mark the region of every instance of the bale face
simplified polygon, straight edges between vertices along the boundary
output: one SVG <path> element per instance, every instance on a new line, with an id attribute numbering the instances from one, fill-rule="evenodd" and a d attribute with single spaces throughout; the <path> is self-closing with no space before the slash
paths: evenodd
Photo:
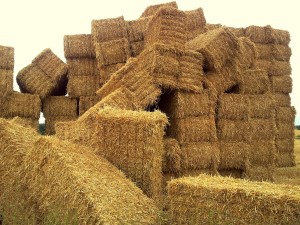
<path id="1" fill-rule="evenodd" d="M 276 148 L 274 140 L 269 140 L 271 141 L 253 141 L 248 145 L 250 146 L 249 153 L 249 160 L 252 166 L 274 166 L 276 155 Z"/>
<path id="2" fill-rule="evenodd" d="M 84 113 L 98 102 L 100 101 L 100 97 L 96 95 L 94 96 L 80 96 L 79 101 L 79 116 L 83 115 Z"/>
<path id="3" fill-rule="evenodd" d="M 170 138 L 165 138 L 164 141 L 164 156 L 162 162 L 162 169 L 163 173 L 167 173 L 171 174 L 175 176 L 178 176 L 181 171 L 181 161 L 182 155 L 180 146 L 176 139 Z"/>
<path id="4" fill-rule="evenodd" d="M 188 11 L 185 11 L 186 17 L 187 15 L 187 25 L 186 23 L 188 35 L 188 40 L 190 40 L 194 38 L 200 34 L 206 32 L 206 27 L 205 29 L 206 23 L 206 21 L 202 7 L 197 9 Z"/>
<path id="5" fill-rule="evenodd" d="M 128 34 L 128 38 L 129 42 L 134 42 L 143 41 L 144 39 L 144 37 L 148 27 L 148 23 L 150 22 L 151 18 L 152 17 L 145 17 L 137 20 L 127 21 L 126 20 L 126 25 Z"/>
<path id="6" fill-rule="evenodd" d="M 65 35 L 64 38 L 64 54 L 66 58 L 95 58 L 96 56 L 93 44 L 92 43 L 92 39 L 90 34 L 78 34 L 76 35 Z"/>
<path id="7" fill-rule="evenodd" d="M 73 97 L 88 96 L 95 95 L 96 91 L 101 87 L 100 80 L 99 76 L 73 76 L 69 78 L 67 89 L 69 97 Z"/>
<path id="8" fill-rule="evenodd" d="M 0 99 L 4 98 L 5 97 L 9 94 L 13 92 L 13 70 L 0 69 Z M 0 105 L 2 101 L 3 100 L 0 100 Z"/>
<path id="9" fill-rule="evenodd" d="M 137 57 L 144 49 L 145 48 L 145 44 L 144 39 L 143 41 L 131 42 L 130 43 L 131 56 L 133 57 Z"/>
<path id="10" fill-rule="evenodd" d="M 277 167 L 292 167 L 296 166 L 295 156 L 293 152 L 279 152 L 278 155 L 276 163 Z"/>
<path id="11" fill-rule="evenodd" d="M 275 76 L 290 75 L 292 70 L 291 65 L 289 62 L 281 61 L 276 61 L 272 61 L 272 62 L 271 66 L 268 72 L 270 76 Z"/>
<path id="12" fill-rule="evenodd" d="M 68 60 L 67 58 L 68 72 L 68 77 L 75 76 L 97 76 L 97 63 L 96 59 L 92 58 L 69 58 Z"/>
<path id="13" fill-rule="evenodd" d="M 66 96 L 48 96 L 43 102 L 43 113 L 45 117 L 45 118 L 50 117 L 62 116 L 71 117 L 77 117 L 78 115 L 78 104 L 77 99 L 68 97 Z"/>
<path id="14" fill-rule="evenodd" d="M 152 5 L 147 7 L 144 11 L 140 17 L 140 18 L 152 16 L 157 13 L 160 9 L 166 7 L 170 7 L 176 9 L 178 9 L 177 3 L 174 1 L 172 2 L 171 2 L 160 4 Z"/>
<path id="15" fill-rule="evenodd" d="M 218 224 L 222 224 L 226 223 L 231 224 L 279 224 L 283 222 L 289 224 L 298 223 L 299 200 L 299 187 L 286 185 L 280 185 L 264 182 L 251 182 L 241 179 L 227 178 L 216 176 L 202 175 L 196 177 L 190 177 L 175 179 L 168 183 L 168 193 L 171 203 L 170 209 L 171 213 L 171 222 L 174 224 L 206 224 L 211 223 Z"/>
<path id="16" fill-rule="evenodd" d="M 277 131 L 276 126 L 275 120 L 274 118 L 271 118 L 267 119 L 252 119 L 249 121 L 250 135 L 251 141 L 258 141 L 275 140 L 275 136 Z"/>
<path id="17" fill-rule="evenodd" d="M 248 95 L 249 101 L 250 118 L 266 119 L 273 118 L 274 118 L 275 112 L 275 103 L 274 96 L 270 94 L 266 94 L 264 95 Z"/>
<path id="18" fill-rule="evenodd" d="M 254 68 L 255 62 L 257 58 L 257 52 L 255 44 L 247 38 L 243 37 L 239 37 L 241 38 L 238 38 L 238 46 L 239 44 L 238 50 L 236 56 L 235 60 L 234 58 L 235 63 L 239 64 L 239 65 L 243 71 L 244 70 Z"/>
<path id="19" fill-rule="evenodd" d="M 294 139 L 290 138 L 289 139 L 275 140 L 275 144 L 277 152 L 278 153 L 294 153 Z"/>
<path id="20" fill-rule="evenodd" d="M 55 126 L 58 122 L 62 122 L 75 121 L 77 118 L 77 116 L 73 116 L 69 115 L 71 116 L 49 116 L 45 118 L 45 134 L 48 135 L 54 135 L 56 133 Z"/>
<path id="21" fill-rule="evenodd" d="M 275 93 L 274 92 L 275 105 L 278 107 L 283 107 L 287 106 L 287 107 L 291 106 L 291 98 L 289 94 Z"/>
<path id="22" fill-rule="evenodd" d="M 236 120 L 221 119 L 217 121 L 217 129 L 219 141 L 220 140 L 228 142 L 249 142 L 250 140 L 250 125 L 249 121 L 237 120 Z"/>
<path id="23" fill-rule="evenodd" d="M 282 122 L 293 123 L 294 123 L 295 119 L 296 112 L 295 107 L 291 107 L 290 106 L 286 107 L 276 107 L 276 114 L 275 112 L 276 121 Z"/>
<path id="24" fill-rule="evenodd" d="M 276 139 L 278 140 L 287 139 L 293 137 L 294 137 L 294 123 L 289 122 L 289 123 L 282 121 L 276 121 L 277 129 Z"/>
<path id="25" fill-rule="evenodd" d="M 100 82 L 104 84 L 105 83 L 109 80 L 112 75 L 113 74 L 125 65 L 125 63 L 116 63 L 118 64 L 114 64 L 106 66 L 102 66 L 99 68 L 100 74 Z"/>
<path id="26" fill-rule="evenodd" d="M 267 60 L 274 60 L 290 62 L 289 61 L 292 53 L 290 47 L 286 46 L 287 45 L 273 44 L 258 44 L 257 42 L 256 47 L 258 54 L 258 59 Z"/>
<path id="27" fill-rule="evenodd" d="M 292 79 L 290 75 L 285 75 L 283 76 L 274 76 L 269 79 L 271 79 L 272 91 L 278 93 L 288 94 L 292 92 L 293 84 Z"/>
<path id="28" fill-rule="evenodd" d="M 0 45 L 0 69 L 9 70 L 13 70 L 14 68 L 14 48 Z"/>

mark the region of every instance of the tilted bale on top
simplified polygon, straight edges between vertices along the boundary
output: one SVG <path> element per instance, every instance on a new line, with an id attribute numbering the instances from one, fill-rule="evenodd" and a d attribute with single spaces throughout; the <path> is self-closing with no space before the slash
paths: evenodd
<path id="1" fill-rule="evenodd" d="M 286 185 L 280 185 L 264 182 L 250 182 L 246 180 L 230 178 L 226 178 L 217 176 L 210 176 L 202 174 L 197 177 L 190 177 L 175 179 L 168 183 L 168 193 L 171 203 L 170 209 L 171 213 L 171 223 L 176 224 L 207 224 L 213 222 L 215 224 L 274 224 L 299 224 L 300 196 L 300 188 L 296 186 Z"/>
<path id="2" fill-rule="evenodd" d="M 34 219 L 32 223 L 36 224 L 38 219 L 45 222 L 48 216 L 55 215 L 57 222 L 61 224 L 65 222 L 67 217 L 81 224 L 156 224 L 158 217 L 158 210 L 154 205 L 153 201 L 145 196 L 140 189 L 136 187 L 134 183 L 128 180 L 122 172 L 102 158 L 94 154 L 91 149 L 80 146 L 51 137 L 43 137 L 39 136 L 30 129 L 27 129 L 17 124 L 0 119 L 0 136 L 1 140 L 0 155 L 1 159 L 0 176 L 1 178 L 0 183 L 1 193 L 0 198 L 1 206 L 9 208 L 11 203 L 8 197 L 21 205 L 20 213 L 25 212 Z M 5 222 L 7 217 L 8 219 L 10 214 L 3 214 Z"/>
<path id="3" fill-rule="evenodd" d="M 32 64 L 28 65 L 19 72 L 17 76 L 17 81 L 22 92 L 39 95 L 42 99 L 50 95 L 66 95 L 67 73 L 68 69 L 66 64 L 62 61 L 49 49 L 44 49 L 38 56 L 32 60 Z"/>
<path id="4" fill-rule="evenodd" d="M 146 8 L 140 17 L 140 18 L 152 16 L 158 11 L 162 8 L 165 7 L 169 7 L 173 8 L 178 9 L 178 6 L 176 2 L 174 1 L 170 2 L 161 4 L 151 5 Z"/>
<path id="5" fill-rule="evenodd" d="M 190 40 L 202 33 L 204 33 L 208 30 L 204 27 L 206 26 L 206 21 L 202 7 L 197 9 L 188 11 L 185 11 L 185 13 L 187 17 L 187 25 L 186 23 L 187 29 L 187 39 Z"/>

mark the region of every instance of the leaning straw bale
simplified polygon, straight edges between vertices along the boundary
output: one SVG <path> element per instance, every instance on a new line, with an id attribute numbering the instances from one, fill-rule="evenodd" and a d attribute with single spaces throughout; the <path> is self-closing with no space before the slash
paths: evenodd
<path id="1" fill-rule="evenodd" d="M 176 139 L 181 145 L 181 143 L 190 142 L 214 142 L 217 140 L 215 123 L 215 119 L 213 115 L 212 115 L 207 116 L 193 117 L 188 117 L 180 119 L 174 119 L 170 120 L 170 121 L 171 126 L 169 128 L 168 126 L 167 135 Z"/>
<path id="2" fill-rule="evenodd" d="M 185 11 L 185 13 L 187 17 L 187 24 L 188 40 L 190 40 L 203 33 L 206 32 L 206 21 L 202 7 L 197 9 L 188 11 Z"/>
<path id="3" fill-rule="evenodd" d="M 126 25 L 128 34 L 128 38 L 129 42 L 134 42 L 143 41 L 144 39 L 145 34 L 147 30 L 149 21 L 153 18 L 149 17 L 144 17 L 139 19 L 130 21 L 126 21 Z"/>
<path id="4" fill-rule="evenodd" d="M 129 43 L 127 39 L 125 38 L 120 38 L 122 39 L 117 39 L 109 41 L 97 43 L 95 43 L 95 47 L 97 63 L 98 69 L 99 67 L 104 66 L 119 63 L 125 63 L 130 56 L 131 56 L 130 52 Z"/>
<path id="5" fill-rule="evenodd" d="M 181 162 L 181 166 L 183 171 L 206 169 L 210 170 L 213 174 L 217 170 L 220 160 L 220 151 L 219 146 L 217 142 L 193 142 L 191 143 L 185 143 L 180 146 L 181 148 L 181 153 L 182 157 Z"/>
<path id="6" fill-rule="evenodd" d="M 162 162 L 162 172 L 165 173 L 169 173 L 175 176 L 177 176 L 180 174 L 181 170 L 181 162 L 182 154 L 181 149 L 177 140 L 172 138 L 165 138 L 164 141 L 164 156 Z"/>
<path id="7" fill-rule="evenodd" d="M 0 69 L 11 70 L 15 69 L 14 68 L 14 49 L 13 47 L 1 46 L 0 44 Z"/>
<path id="8" fill-rule="evenodd" d="M 277 168 L 278 167 L 294 167 L 296 166 L 295 155 L 293 152 L 279 152 L 278 155 L 276 163 Z"/>
<path id="9" fill-rule="evenodd" d="M 282 76 L 273 76 L 270 78 L 272 87 L 272 91 L 276 93 L 279 93 L 288 94 L 292 92 L 293 85 L 292 78 L 290 75 L 286 75 Z"/>
<path id="10" fill-rule="evenodd" d="M 92 41 L 92 38 L 90 34 L 78 34 L 74 35 L 65 35 L 64 38 L 64 55 L 67 59 L 70 58 L 95 58 L 96 56 L 94 48 Z"/>
<path id="11" fill-rule="evenodd" d="M 275 140 L 275 136 L 277 131 L 276 127 L 275 118 L 261 119 L 254 119 L 254 118 L 249 121 L 250 136 L 251 140 L 252 141 L 262 141 Z"/>
<path id="12" fill-rule="evenodd" d="M 281 120 L 277 121 L 276 120 L 277 130 L 276 138 L 277 140 L 288 139 L 294 137 L 294 123 L 292 122 L 279 121 Z"/>
<path id="13" fill-rule="evenodd" d="M 265 94 L 261 95 L 248 95 L 249 100 L 249 104 L 250 118 L 266 119 L 270 118 L 274 118 L 275 114 L 275 103 L 274 96 L 270 94 Z"/>
<path id="14" fill-rule="evenodd" d="M 161 4 L 152 5 L 147 7 L 144 11 L 140 17 L 140 18 L 152 16 L 158 11 L 161 9 L 159 8 L 167 7 L 171 7 L 177 9 L 178 9 L 177 3 L 174 1 L 170 2 Z"/>
<path id="15" fill-rule="evenodd" d="M 291 123 L 293 123 L 295 121 L 295 117 L 296 113 L 295 107 L 288 106 L 286 107 L 276 107 L 276 114 L 275 112 L 276 117 L 276 121 Z"/>
<path id="16" fill-rule="evenodd" d="M 238 49 L 238 40 L 228 29 L 224 28 L 217 28 L 219 29 L 212 30 L 198 36 L 194 39 L 186 43 L 187 49 L 193 50 L 202 53 L 204 60 L 204 68 L 209 71 L 220 71 L 227 62 L 234 57 Z"/>
<path id="17" fill-rule="evenodd" d="M 131 42 L 130 43 L 131 56 L 133 57 L 137 57 L 144 49 L 145 48 L 145 44 L 144 39 L 143 41 Z"/>
<path id="18" fill-rule="evenodd" d="M 99 69 L 100 75 L 100 83 L 104 84 L 105 83 L 109 80 L 112 75 L 113 74 L 125 65 L 125 63 L 119 63 L 110 65 L 105 66 L 101 66 Z"/>
<path id="19" fill-rule="evenodd" d="M 68 94 L 70 97 L 74 97 L 87 96 L 95 95 L 96 91 L 101 87 L 100 81 L 100 77 L 98 76 L 71 76 L 69 79 L 67 88 Z"/>
<path id="20" fill-rule="evenodd" d="M 83 115 L 84 113 L 98 102 L 101 100 L 99 96 L 95 95 L 93 96 L 80 96 L 79 101 L 79 116 Z"/>
<path id="21" fill-rule="evenodd" d="M 92 37 L 92 41 L 94 44 L 97 43 L 105 42 L 119 39 L 123 38 L 127 38 L 127 31 L 125 21 L 123 16 L 120 17 L 107 19 L 96 20 L 92 20 L 91 25 L 92 23 L 92 28 L 91 33 Z"/>
<path id="22" fill-rule="evenodd" d="M 300 200 L 299 192 L 300 188 L 296 186 L 284 185 L 278 185 L 267 182 L 252 182 L 241 179 L 236 179 L 228 177 L 212 176 L 202 174 L 197 177 L 184 177 L 170 181 L 168 185 L 168 195 L 170 198 L 171 223 L 174 224 L 246 224 L 297 224 L 299 220 Z"/>
<path id="23" fill-rule="evenodd" d="M 269 71 L 268 70 L 270 76 L 277 76 L 286 75 L 290 75 L 292 71 L 291 64 L 289 62 L 281 61 L 273 60 L 270 68 Z"/>
<path id="24" fill-rule="evenodd" d="M 260 69 L 249 69 L 240 74 L 237 79 L 239 84 L 238 91 L 238 93 L 243 94 L 257 95 L 264 94 L 270 91 L 271 87 L 270 83 L 271 84 L 267 71 Z"/>
<path id="25" fill-rule="evenodd" d="M 149 23 L 147 31 L 145 34 L 145 46 L 146 48 L 158 42 L 159 43 L 172 46 L 183 50 L 185 48 L 184 46 L 187 40 L 186 23 L 187 17 L 184 12 L 172 7 L 166 8 L 160 8 L 153 17 Z"/>
<path id="26" fill-rule="evenodd" d="M 250 147 L 248 143 L 244 142 L 232 142 L 220 141 L 220 163 L 218 169 L 219 170 L 225 170 L 232 169 L 245 170 L 250 166 L 249 163 L 249 157 Z"/>
<path id="27" fill-rule="evenodd" d="M 97 71 L 97 62 L 95 58 L 67 58 L 68 72 L 68 77 L 75 76 L 95 76 L 98 74 Z"/>
<path id="28" fill-rule="evenodd" d="M 55 127 L 56 123 L 61 122 L 75 121 L 77 118 L 77 116 L 71 116 L 73 115 L 67 116 L 50 116 L 48 115 L 45 119 L 45 134 L 48 135 L 54 135 L 56 132 Z"/>
<path id="29" fill-rule="evenodd" d="M 250 137 L 250 124 L 248 120 L 235 120 L 221 119 L 217 121 L 217 125 L 218 139 L 222 141 L 231 142 L 248 142 L 251 140 Z"/>
<path id="30" fill-rule="evenodd" d="M 8 95 L 13 92 L 13 70 L 0 69 L 0 106 L 2 101 L 2 99 Z"/>
<path id="31" fill-rule="evenodd" d="M 69 96 L 48 96 L 43 102 L 43 113 L 45 118 L 50 117 L 62 116 L 73 117 L 77 117 L 78 115 L 78 103 L 77 99 L 68 97 Z"/>
<path id="32" fill-rule="evenodd" d="M 218 118 L 222 119 L 243 120 L 247 120 L 249 117 L 249 101 L 248 96 L 239 94 L 226 94 L 226 93 L 220 95 L 218 100 L 217 113 Z"/>

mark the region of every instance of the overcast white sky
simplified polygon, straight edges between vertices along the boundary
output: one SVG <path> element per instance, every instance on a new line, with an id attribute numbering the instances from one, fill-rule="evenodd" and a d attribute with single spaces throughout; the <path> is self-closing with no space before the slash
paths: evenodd
<path id="1" fill-rule="evenodd" d="M 64 60 L 63 47 L 63 36 L 66 34 L 82 34 L 91 32 L 91 19 L 97 19 L 117 17 L 122 15 L 128 20 L 137 19 L 148 5 L 151 5 L 170 1 L 160 0 L 138 0 L 134 1 L 116 0 L 84 0 L 80 1 L 60 0 L 28 0 L 24 1 L 20 0 L 0 0 L 0 45 L 11 46 L 15 48 L 15 75 L 22 68 L 30 63 L 33 58 L 45 48 L 51 48 L 60 58 Z M 208 23 L 220 23 L 224 25 L 236 27 L 245 27 L 251 25 L 270 25 L 275 28 L 287 30 L 290 32 L 292 40 L 290 44 L 293 54 L 291 59 L 293 84 L 292 103 L 298 112 L 296 122 L 296 124 L 300 124 L 300 91 L 297 87 L 300 81 L 300 65 L 296 62 L 300 60 L 300 29 L 296 26 L 300 19 L 298 4 L 296 0 L 275 1 L 268 0 L 179 0 L 177 2 L 180 10 L 190 10 L 202 7 L 204 11 L 206 19 Z M 17 84 L 14 89 L 18 90 Z"/>

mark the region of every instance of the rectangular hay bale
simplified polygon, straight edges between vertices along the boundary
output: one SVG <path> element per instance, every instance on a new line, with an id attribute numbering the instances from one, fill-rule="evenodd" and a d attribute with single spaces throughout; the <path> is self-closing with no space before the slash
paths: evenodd
<path id="1" fill-rule="evenodd" d="M 5 97 L 13 92 L 13 70 L 1 69 L 0 70 L 0 106 L 2 101 L 1 99 Z"/>
<path id="2" fill-rule="evenodd" d="M 95 58 L 67 58 L 68 72 L 68 77 L 75 76 L 95 76 L 98 74 L 97 71 L 97 62 Z"/>
<path id="3" fill-rule="evenodd" d="M 289 94 L 278 93 L 274 93 L 275 105 L 277 107 L 283 107 L 285 106 L 290 107 L 291 105 L 291 98 Z"/>
<path id="4" fill-rule="evenodd" d="M 282 139 L 280 140 L 276 139 L 275 142 L 276 149 L 278 153 L 294 153 L 294 142 L 295 142 L 293 138 L 289 138 L 287 139 Z"/>
<path id="5" fill-rule="evenodd" d="M 250 69 L 252 70 L 247 70 L 242 73 L 238 76 L 238 84 L 239 82 L 238 89 L 238 93 L 242 94 L 246 94 L 257 95 L 264 94 L 270 91 L 271 82 L 266 71 L 261 69 Z"/>
<path id="6" fill-rule="evenodd" d="M 77 116 L 49 116 L 45 118 L 45 134 L 48 135 L 54 135 L 56 132 L 55 127 L 56 123 L 60 122 L 75 121 L 77 118 Z"/>
<path id="7" fill-rule="evenodd" d="M 275 118 L 261 119 L 256 119 L 252 118 L 249 122 L 250 134 L 251 141 L 270 141 L 275 140 L 275 136 L 277 131 L 276 126 Z"/>
<path id="8" fill-rule="evenodd" d="M 292 167 L 296 166 L 296 164 L 294 152 L 279 152 L 278 155 L 276 163 L 277 163 L 276 166 L 279 167 Z"/>
<path id="9" fill-rule="evenodd" d="M 237 120 L 221 119 L 217 121 L 217 127 L 218 137 L 219 141 L 234 142 L 249 142 L 250 140 L 250 122 L 247 120 Z"/>
<path id="10" fill-rule="evenodd" d="M 100 82 L 104 84 L 105 83 L 109 80 L 112 75 L 113 74 L 117 71 L 126 64 L 124 63 L 116 63 L 118 64 L 113 64 L 105 66 L 101 66 L 99 69 L 100 75 Z"/>
<path id="11" fill-rule="evenodd" d="M 67 96 L 48 96 L 43 102 L 43 113 L 45 118 L 52 117 L 77 117 L 78 115 L 78 102 L 76 98 L 71 98 Z"/>
<path id="12" fill-rule="evenodd" d="M 178 176 L 182 169 L 181 166 L 182 154 L 180 146 L 177 140 L 172 138 L 165 138 L 164 141 L 164 156 L 162 160 L 162 172 L 165 173 L 171 174 L 174 176 Z"/>
<path id="13" fill-rule="evenodd" d="M 0 69 L 9 70 L 13 70 L 14 68 L 14 48 L 12 47 L 4 46 L 0 45 Z"/>
<path id="14" fill-rule="evenodd" d="M 79 116 L 83 115 L 84 113 L 98 102 L 100 101 L 100 97 L 96 95 L 94 96 L 80 96 L 79 101 Z"/>
<path id="15" fill-rule="evenodd" d="M 148 24 L 152 18 L 150 17 L 144 17 L 136 20 L 128 21 L 126 21 L 126 25 L 128 34 L 128 38 L 129 42 L 136 42 L 143 41 L 144 39 L 144 37 L 148 27 Z"/>
<path id="16" fill-rule="evenodd" d="M 203 10 L 204 9 L 200 8 L 193 10 L 185 11 L 185 13 L 187 17 L 187 25 L 186 23 L 188 35 L 188 40 L 190 40 L 194 38 L 200 34 L 205 32 L 206 30 L 205 25 L 206 27 L 206 21 Z"/>
<path id="17" fill-rule="evenodd" d="M 274 166 L 276 155 L 276 148 L 274 140 L 269 140 L 271 141 L 253 141 L 250 143 L 249 144 L 249 159 L 251 166 Z"/>
<path id="18" fill-rule="evenodd" d="M 274 118 L 275 114 L 275 103 L 274 96 L 270 94 L 264 94 L 262 95 L 248 95 L 249 101 L 250 118 L 265 119 L 267 119 Z"/>
<path id="19" fill-rule="evenodd" d="M 291 123 L 294 123 L 295 119 L 296 112 L 295 107 L 288 106 L 286 107 L 276 107 L 275 115 L 276 119 L 276 121 Z"/>
<path id="20" fill-rule="evenodd" d="M 288 94 L 292 92 L 293 87 L 293 83 L 292 78 L 290 75 L 286 75 L 282 76 L 274 76 L 270 77 L 272 87 L 272 91 L 278 93 Z"/>
<path id="21" fill-rule="evenodd" d="M 278 140 L 289 139 L 294 137 L 294 122 L 277 121 L 276 120 L 277 130 L 276 139 Z"/>
<path id="22" fill-rule="evenodd" d="M 73 76 L 69 78 L 67 89 L 69 97 L 73 97 L 88 96 L 95 95 L 96 91 L 101 87 L 100 80 L 99 76 Z"/>
<path id="23" fill-rule="evenodd" d="M 67 59 L 70 58 L 95 58 L 96 56 L 92 40 L 91 34 L 78 34 L 74 35 L 65 35 L 64 38 L 64 55 Z"/>

